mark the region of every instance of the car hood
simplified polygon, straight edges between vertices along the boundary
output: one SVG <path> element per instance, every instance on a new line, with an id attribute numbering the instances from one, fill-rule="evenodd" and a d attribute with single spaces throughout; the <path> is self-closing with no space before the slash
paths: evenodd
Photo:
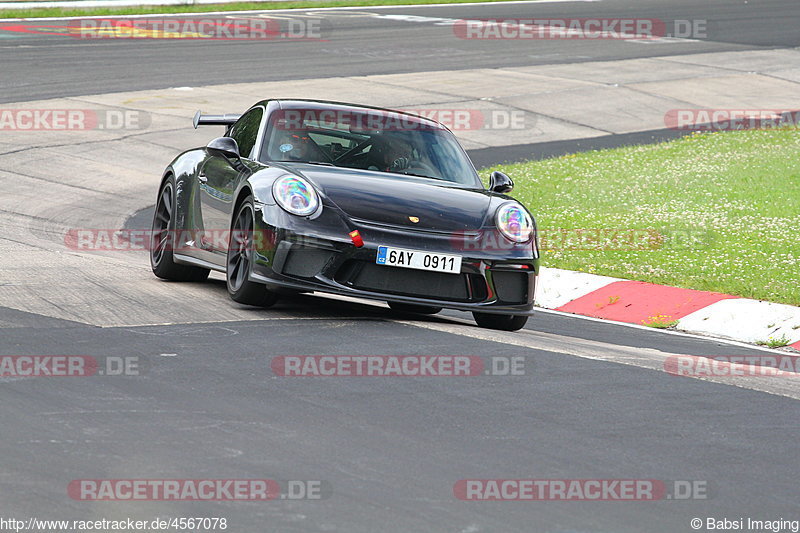
<path id="1" fill-rule="evenodd" d="M 491 195 L 485 190 L 467 189 L 437 184 L 431 180 L 346 168 L 295 164 L 290 166 L 292 171 L 310 180 L 327 199 L 343 211 L 348 217 L 364 221 L 401 227 L 447 232 L 481 229 L 491 202 Z"/>

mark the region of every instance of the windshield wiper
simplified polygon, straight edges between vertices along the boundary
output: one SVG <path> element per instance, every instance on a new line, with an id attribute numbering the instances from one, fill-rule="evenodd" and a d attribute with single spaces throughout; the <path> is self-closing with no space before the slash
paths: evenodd
<path id="1" fill-rule="evenodd" d="M 326 166 L 330 166 L 332 167 L 337 166 L 330 162 L 314 161 L 290 161 L 296 163 L 309 164 Z"/>
<path id="2" fill-rule="evenodd" d="M 443 181 L 449 181 L 444 178 L 418 174 L 405 172 L 401 172 L 401 174 L 410 176 L 426 178 L 427 179 L 431 179 Z"/>

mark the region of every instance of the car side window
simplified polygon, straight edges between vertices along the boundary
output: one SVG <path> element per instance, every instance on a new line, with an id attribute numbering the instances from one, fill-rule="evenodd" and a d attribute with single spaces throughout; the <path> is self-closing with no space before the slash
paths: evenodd
<path id="1" fill-rule="evenodd" d="M 252 152 L 255 145 L 264 110 L 261 107 L 252 109 L 244 114 L 232 127 L 230 131 L 229 136 L 235 139 L 239 148 L 240 156 L 247 158 L 251 158 Z"/>

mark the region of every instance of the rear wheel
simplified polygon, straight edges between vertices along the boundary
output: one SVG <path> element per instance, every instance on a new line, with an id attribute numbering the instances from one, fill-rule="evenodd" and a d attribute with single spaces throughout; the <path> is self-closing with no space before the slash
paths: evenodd
<path id="1" fill-rule="evenodd" d="M 439 307 L 393 302 L 388 302 L 389 307 L 394 311 L 398 313 L 431 315 L 439 312 L 443 309 Z"/>
<path id="2" fill-rule="evenodd" d="M 252 196 L 247 196 L 237 210 L 235 215 L 229 242 L 226 265 L 227 288 L 232 299 L 239 303 L 256 306 L 269 307 L 277 301 L 277 295 L 269 290 L 262 284 L 253 282 L 249 280 L 252 265 L 253 245 L 254 210 Z"/>
<path id="3" fill-rule="evenodd" d="M 171 175 L 161 188 L 155 209 L 149 246 L 151 267 L 155 275 L 159 278 L 176 281 L 204 281 L 209 275 L 208 269 L 187 265 L 178 264 L 174 262 L 173 250 L 176 243 L 175 219 L 176 211 L 176 203 L 174 179 Z"/>
<path id="4" fill-rule="evenodd" d="M 473 312 L 473 317 L 478 325 L 485 328 L 507 331 L 516 331 L 522 328 L 528 320 L 528 316 L 524 315 L 510 315 Z"/>

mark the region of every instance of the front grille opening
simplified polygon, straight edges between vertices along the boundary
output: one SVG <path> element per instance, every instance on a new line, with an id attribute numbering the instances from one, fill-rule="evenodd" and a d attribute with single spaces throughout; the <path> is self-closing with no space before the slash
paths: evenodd
<path id="1" fill-rule="evenodd" d="M 317 248 L 301 246 L 293 246 L 289 252 L 281 272 L 285 275 L 306 278 L 312 278 L 321 272 L 324 267 L 333 259 L 335 252 Z"/>
<path id="2" fill-rule="evenodd" d="M 484 301 L 488 292 L 482 277 L 468 274 L 454 274 L 408 269 L 391 266 L 385 266 L 363 261 L 349 261 L 339 269 L 335 279 L 345 285 L 362 290 L 415 297 L 465 302 Z"/>
<path id="3" fill-rule="evenodd" d="M 529 288 L 529 278 L 530 274 L 525 272 L 492 271 L 492 279 L 496 294 L 499 300 L 506 303 L 513 304 L 520 304 L 527 303 Z"/>

